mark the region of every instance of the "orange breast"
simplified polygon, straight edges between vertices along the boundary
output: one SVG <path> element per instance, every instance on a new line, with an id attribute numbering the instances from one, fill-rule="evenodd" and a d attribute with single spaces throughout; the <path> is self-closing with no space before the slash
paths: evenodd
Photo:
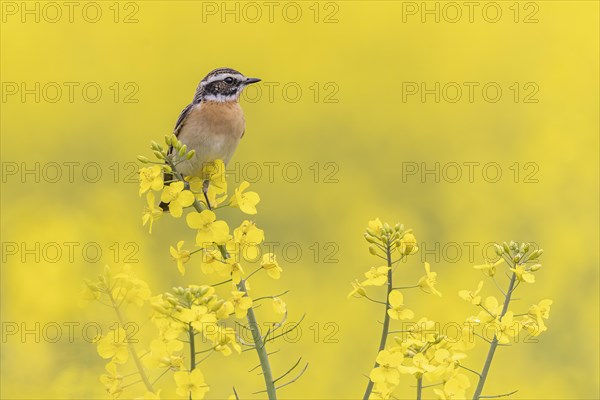
<path id="1" fill-rule="evenodd" d="M 180 164 L 177 169 L 185 175 L 196 176 L 201 172 L 203 163 L 210 162 L 220 158 L 227 164 L 233 155 L 245 128 L 245 122 L 242 108 L 238 102 L 202 102 L 191 110 L 180 131 L 178 137 L 188 148 L 196 150 L 196 156 L 191 160 Z"/>

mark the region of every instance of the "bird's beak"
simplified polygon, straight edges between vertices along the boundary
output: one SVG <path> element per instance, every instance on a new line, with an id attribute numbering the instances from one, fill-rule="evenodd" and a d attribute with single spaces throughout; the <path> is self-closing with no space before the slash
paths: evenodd
<path id="1" fill-rule="evenodd" d="M 247 78 L 245 82 L 246 85 L 251 84 L 256 83 L 261 81 L 261 79 L 257 78 Z"/>

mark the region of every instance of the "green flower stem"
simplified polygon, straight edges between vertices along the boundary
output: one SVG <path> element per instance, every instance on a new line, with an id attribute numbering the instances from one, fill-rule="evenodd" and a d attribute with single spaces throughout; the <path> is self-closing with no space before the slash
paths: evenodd
<path id="1" fill-rule="evenodd" d="M 274 383 L 269 360 L 265 344 L 261 335 L 259 327 L 253 307 L 249 307 L 247 314 L 248 326 L 251 331 L 254 343 L 260 362 L 265 382 L 266 390 L 269 400 L 277 400 L 276 388 Z M 198 213 L 206 209 L 202 203 L 195 199 L 192 205 Z M 238 285 L 238 290 L 242 291 L 247 294 L 247 290 L 245 284 L 245 280 L 242 280 Z M 221 252 L 225 258 L 229 257 L 224 246 L 219 246 Z M 172 167 L 174 175 L 179 179 L 183 181 L 183 176 L 175 171 L 174 165 Z M 189 342 L 193 347 L 193 339 Z M 192 356 L 192 361 L 195 359 Z"/>
<path id="2" fill-rule="evenodd" d="M 472 400 L 478 400 L 482 397 L 481 395 L 496 349 L 498 346 L 498 339 L 495 335 L 492 341 L 491 341 L 489 350 L 475 391 Z M 515 287 L 516 279 L 516 274 L 513 272 L 505 298 L 503 306 L 499 319 L 501 320 L 508 310 L 509 305 L 511 298 L 512 293 Z"/>
<path id="3" fill-rule="evenodd" d="M 133 343 L 126 338 L 129 353 L 134 361 L 140 375 L 142 381 L 149 392 L 154 392 L 153 387 L 146 374 L 140 359 L 137 354 L 133 345 Z M 125 321 L 117 305 L 111 292 L 108 290 L 108 295 L 110 299 L 112 306 L 114 309 L 120 324 L 125 327 Z"/>
<path id="4" fill-rule="evenodd" d="M 192 323 L 189 323 L 188 330 L 190 349 L 190 372 L 194 370 L 196 366 L 196 362 L 195 355 L 196 355 L 195 348 L 195 339 L 194 330 L 191 324 Z"/>
<path id="5" fill-rule="evenodd" d="M 195 340 L 194 330 L 190 322 L 188 325 L 189 344 L 190 352 L 190 372 L 194 370 L 196 366 Z M 193 400 L 192 397 L 191 392 L 189 395 L 189 400 Z"/>
<path id="6" fill-rule="evenodd" d="M 260 362 L 265 382 L 266 390 L 269 400 L 276 400 L 277 398 L 275 385 L 272 374 L 269 360 L 265 344 L 260 332 L 259 328 L 253 308 L 254 307 L 250 307 L 247 313 L 247 317 L 249 328 L 251 331 L 254 343 Z M 238 290 L 248 293 L 245 284 L 245 280 L 242 280 L 238 285 Z"/>
<path id="7" fill-rule="evenodd" d="M 393 288 L 393 284 L 392 280 L 393 276 L 392 266 L 391 251 L 389 243 L 385 249 L 386 253 L 387 263 L 388 268 L 387 291 L 386 299 L 385 306 L 386 304 L 382 331 L 378 353 L 385 349 L 388 333 L 389 335 L 390 318 L 388 313 L 389 303 L 389 296 Z M 368 400 L 370 396 L 374 386 L 374 382 L 369 379 L 365 392 L 363 396 L 363 400 Z M 378 362 L 375 362 L 373 369 L 379 366 Z"/>
<path id="8" fill-rule="evenodd" d="M 422 396 L 422 391 L 423 387 L 422 382 L 422 376 L 419 376 L 417 379 L 417 391 L 416 400 L 421 400 Z"/>

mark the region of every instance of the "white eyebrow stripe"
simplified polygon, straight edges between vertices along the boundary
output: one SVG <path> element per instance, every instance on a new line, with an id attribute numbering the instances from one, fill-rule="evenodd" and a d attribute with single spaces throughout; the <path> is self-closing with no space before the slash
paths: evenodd
<path id="1" fill-rule="evenodd" d="M 242 74 L 228 73 L 221 73 L 214 76 L 212 76 L 207 80 L 202 82 L 203 87 L 205 85 L 213 82 L 222 80 L 228 77 L 231 77 L 241 81 L 245 80 L 245 78 Z"/>
<path id="2" fill-rule="evenodd" d="M 203 100 L 210 101 L 220 102 L 224 102 L 233 101 L 238 99 L 238 93 L 231 95 L 216 94 L 218 95 L 210 94 L 206 94 L 203 98 Z"/>

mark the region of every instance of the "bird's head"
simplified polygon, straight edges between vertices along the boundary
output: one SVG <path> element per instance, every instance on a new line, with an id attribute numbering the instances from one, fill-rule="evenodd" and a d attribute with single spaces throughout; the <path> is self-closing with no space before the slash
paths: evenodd
<path id="1" fill-rule="evenodd" d="M 243 90 L 247 85 L 261 81 L 257 78 L 250 78 L 231 68 L 220 68 L 212 71 L 201 81 L 198 88 L 197 95 L 201 95 L 202 100 L 209 101 L 223 102 L 232 101 L 237 101 Z"/>

